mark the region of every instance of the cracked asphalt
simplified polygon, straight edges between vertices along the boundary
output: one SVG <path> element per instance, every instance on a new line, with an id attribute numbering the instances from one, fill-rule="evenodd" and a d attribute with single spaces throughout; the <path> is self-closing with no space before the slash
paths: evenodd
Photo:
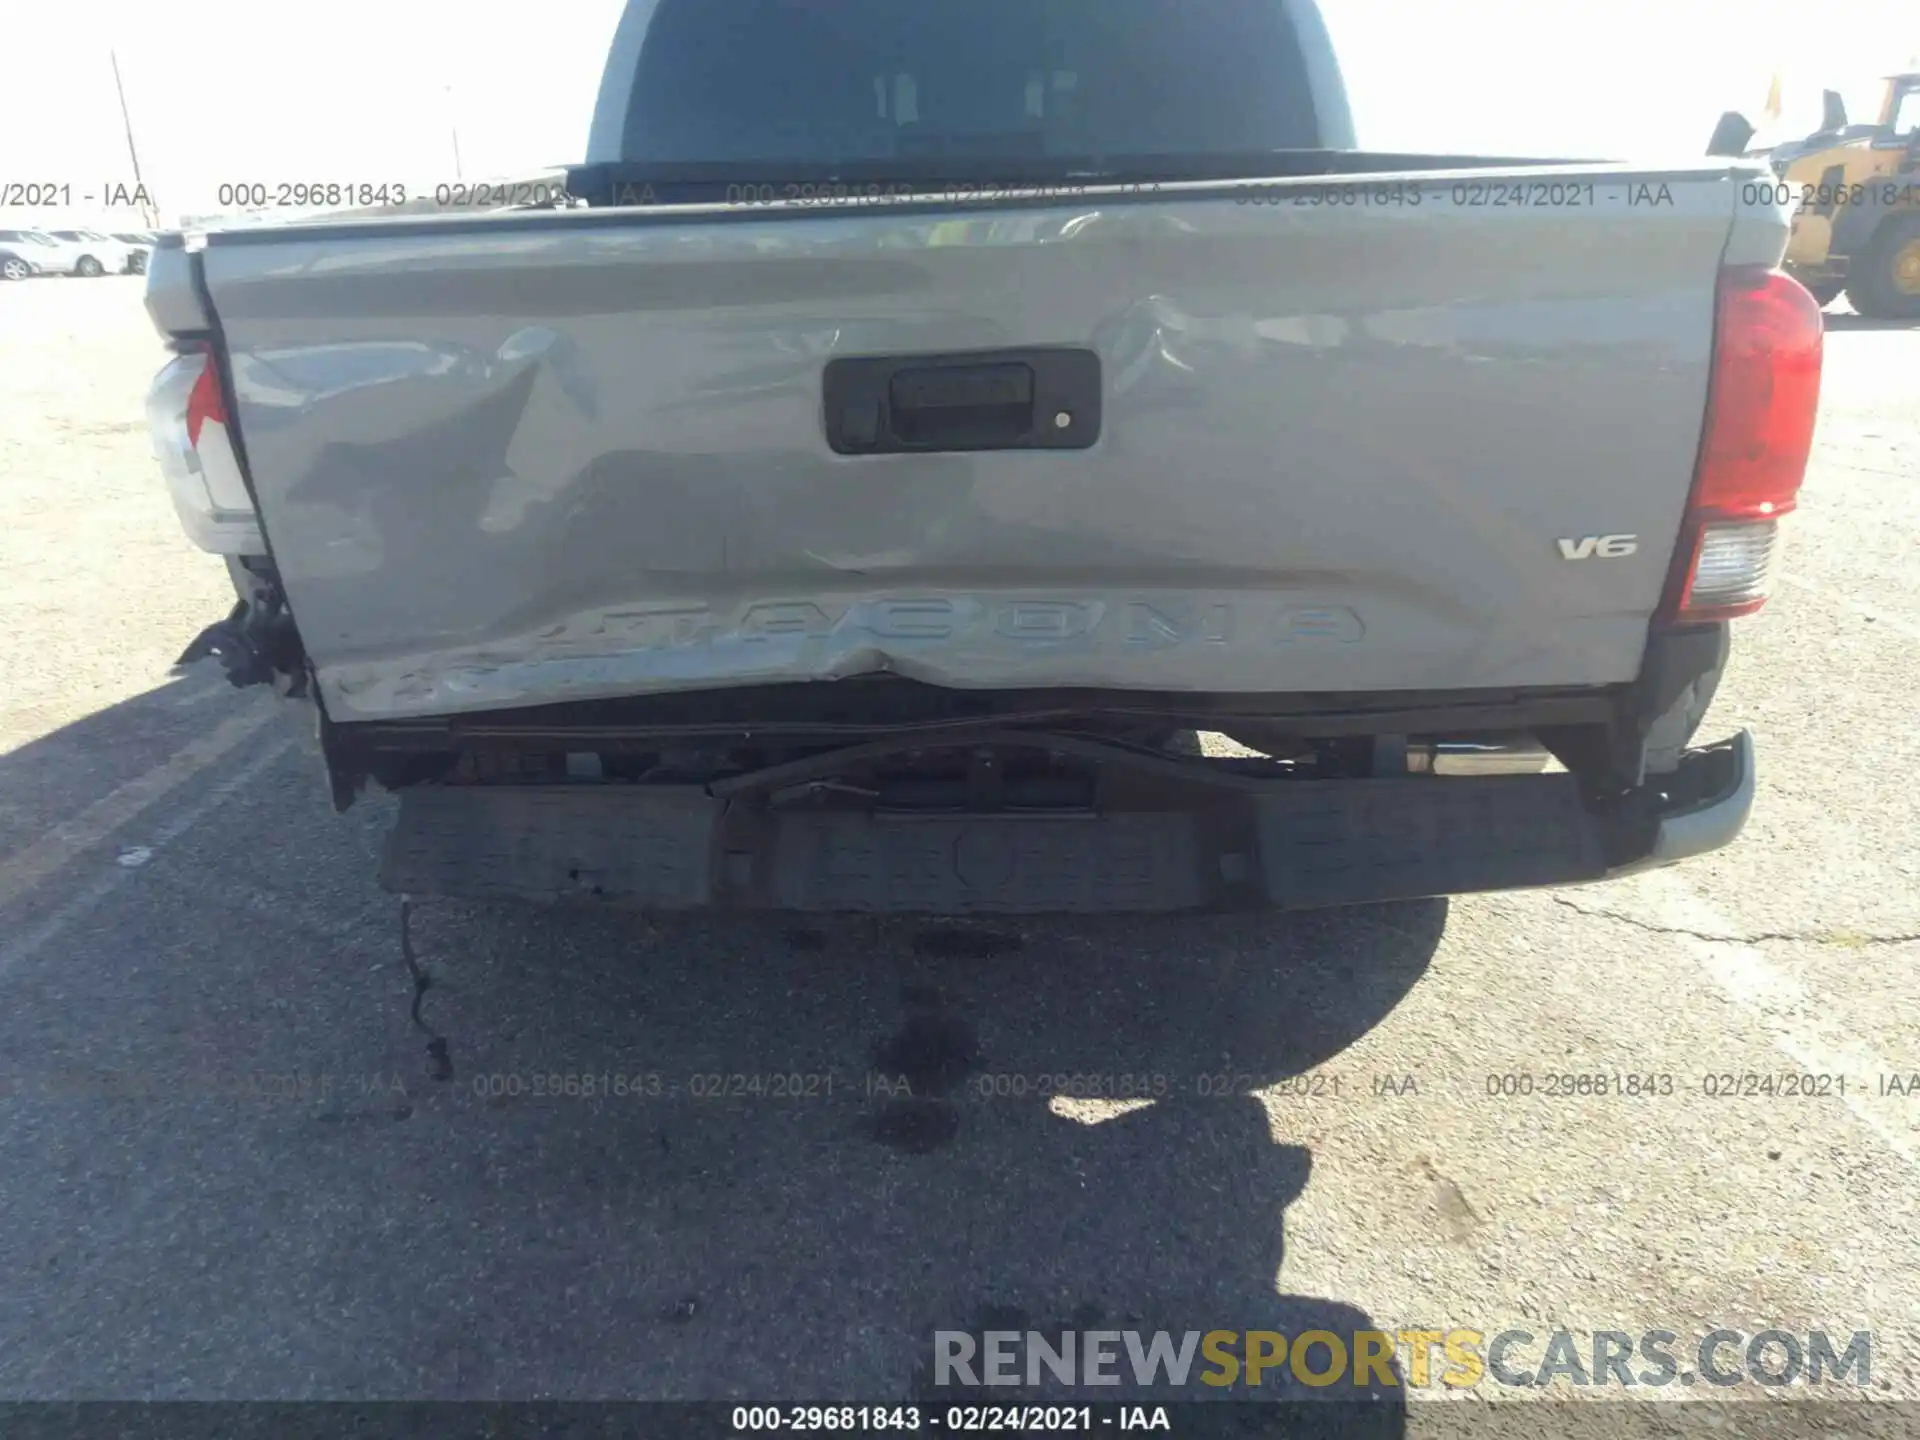
<path id="1" fill-rule="evenodd" d="M 963 927 L 644 920 L 425 902 L 414 917 L 430 1023 L 448 1039 L 453 1079 L 431 1079 L 389 898 L 373 882 L 386 802 L 333 816 L 295 709 L 170 662 L 232 600 L 222 570 L 180 539 L 144 436 L 141 397 L 160 359 L 131 280 L 0 286 L 0 596 L 0 1319 L 0 1398 L 691 1398 L 897 1401 L 922 1393 L 938 1328 L 1385 1329 L 1873 1332 L 1871 1400 L 1920 1399 L 1920 1048 L 1920 558 L 1920 332 L 1832 317 L 1818 447 L 1774 603 L 1741 626 L 1705 738 L 1751 727 L 1761 763 L 1755 818 L 1736 846 L 1681 868 L 1611 885 L 1292 917 Z M 1046 1101 L 1054 1075 L 1137 1077 L 1165 1085 L 1145 1107 Z M 1552 1075 L 1646 1076 L 1648 1093 L 1548 1096 Z M 909 1073 L 948 1103 L 917 1107 L 870 1088 L 874 1069 Z M 1809 1434 L 1812 1412 L 1755 1403 L 1738 1423 Z M 1416 1404 L 1393 1432 L 1438 1433 L 1455 1407 Z M 1883 1406 L 1850 1433 L 1911 1434 L 1909 1410 Z M 1609 1411 L 1624 1433 L 1671 1434 L 1646 1406 Z"/>
<path id="2" fill-rule="evenodd" d="M 1656 923 L 1634 915 L 1586 906 L 1564 895 L 1556 895 L 1555 901 L 1578 913 L 1592 918 L 1616 921 L 1656 935 L 1682 936 L 1710 942 L 1752 945 L 1776 942 L 1815 944 L 1837 944 L 1855 948 L 1889 945 L 1903 945 L 1920 941 L 1920 932 L 1880 935 L 1862 935 L 1852 932 L 1797 931 L 1750 934 L 1730 933 L 1724 929 L 1708 931 Z"/>

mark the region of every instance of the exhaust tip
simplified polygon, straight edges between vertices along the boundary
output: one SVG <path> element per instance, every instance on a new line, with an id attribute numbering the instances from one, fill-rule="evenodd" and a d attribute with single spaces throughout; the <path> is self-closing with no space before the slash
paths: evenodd
<path id="1" fill-rule="evenodd" d="M 1515 775 L 1543 773 L 1550 762 L 1549 753 L 1529 736 L 1472 741 L 1462 740 L 1429 740 L 1412 742 L 1408 747 L 1408 768 L 1410 772 L 1449 776 Z"/>

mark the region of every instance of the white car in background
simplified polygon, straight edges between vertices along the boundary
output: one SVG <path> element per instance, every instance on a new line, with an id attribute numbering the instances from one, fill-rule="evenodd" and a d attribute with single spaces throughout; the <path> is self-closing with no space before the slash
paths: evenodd
<path id="1" fill-rule="evenodd" d="M 76 256 L 45 232 L 28 229 L 0 229 L 0 248 L 26 261 L 33 275 L 72 274 Z M 9 270 L 5 278 L 24 278 Z"/>
<path id="2" fill-rule="evenodd" d="M 25 280 L 41 272 L 42 261 L 41 257 L 42 247 L 21 237 L 23 232 L 11 231 L 0 231 L 0 281 L 8 282 Z"/>
<path id="3" fill-rule="evenodd" d="M 145 251 L 96 230 L 86 229 L 62 229 L 47 232 L 56 243 L 71 250 L 73 257 L 72 268 L 67 273 L 90 277 L 105 274 L 135 273 L 135 256 L 141 261 L 139 269 L 144 270 Z"/>
<path id="4" fill-rule="evenodd" d="M 111 238 L 129 246 L 133 253 L 129 260 L 128 268 L 130 273 L 144 274 L 150 254 L 157 240 L 155 232 L 136 231 L 132 232 L 113 232 Z"/>
<path id="5" fill-rule="evenodd" d="M 8 229 L 0 231 L 0 243 L 19 255 L 32 257 L 34 273 L 44 275 L 100 274 L 104 272 L 104 262 L 79 247 L 58 240 L 46 232 L 35 230 Z M 83 267 L 83 262 L 88 260 L 100 268 Z"/>

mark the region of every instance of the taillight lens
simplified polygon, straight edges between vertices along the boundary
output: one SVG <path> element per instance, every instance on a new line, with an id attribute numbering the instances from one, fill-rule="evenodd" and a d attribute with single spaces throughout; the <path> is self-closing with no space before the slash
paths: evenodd
<path id="1" fill-rule="evenodd" d="M 225 404 L 218 380 L 217 372 L 208 353 L 201 351 L 200 355 L 202 362 L 199 374 L 188 394 L 184 419 L 189 444 L 198 447 L 205 424 L 210 421 L 224 427 L 227 423 Z"/>
<path id="2" fill-rule="evenodd" d="M 1778 270 L 1744 267 L 1724 270 L 1719 283 L 1714 354 L 1705 431 L 1679 554 L 1686 567 L 1675 592 L 1674 617 L 1683 621 L 1714 619 L 1755 612 L 1766 599 L 1770 569 L 1778 550 L 1777 520 L 1794 508 L 1809 456 L 1816 419 L 1823 346 L 1823 324 L 1818 304 L 1800 284 Z"/>
<path id="3" fill-rule="evenodd" d="M 1701 527 L 1686 600 L 1689 619 L 1705 613 L 1750 613 L 1764 603 L 1779 542 L 1778 523 L 1770 520 L 1742 522 L 1710 522 Z"/>
<path id="4" fill-rule="evenodd" d="M 163 368 L 152 384 L 147 403 L 150 435 L 178 515 L 190 539 L 205 550 L 224 555 L 263 555 L 266 549 L 229 429 L 228 416 L 213 355 L 203 346 L 194 346 L 184 349 Z"/>

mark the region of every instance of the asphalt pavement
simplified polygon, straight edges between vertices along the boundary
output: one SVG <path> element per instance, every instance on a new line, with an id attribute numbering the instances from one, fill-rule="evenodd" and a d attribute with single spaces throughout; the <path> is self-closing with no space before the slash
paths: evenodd
<path id="1" fill-rule="evenodd" d="M 412 927 L 433 982 L 422 1015 L 447 1041 L 452 1077 L 434 1078 L 398 942 L 398 904 L 374 884 L 390 800 L 332 814 L 301 710 L 171 661 L 232 599 L 222 568 L 182 540 L 147 445 L 141 399 L 161 356 L 131 279 L 0 285 L 0 1312 L 0 1398 L 520 1397 L 895 1401 L 926 1394 L 936 1329 L 1407 1329 L 1873 1333 L 1871 1399 L 1920 1400 L 1920 1093 L 1920 883 L 1920 331 L 1832 316 L 1818 446 L 1773 604 L 1745 623 L 1705 733 L 1756 732 L 1760 797 L 1737 845 L 1678 869 L 1604 886 L 1287 917 L 942 926 L 904 922 L 672 921 L 423 901 Z M 1650 1094 L 1544 1095 L 1546 1075 L 1651 1076 Z M 1717 1094 L 1746 1076 L 1845 1075 L 1845 1092 Z M 1153 1104 L 1056 1098 L 1059 1076 L 1091 1088 Z"/>

